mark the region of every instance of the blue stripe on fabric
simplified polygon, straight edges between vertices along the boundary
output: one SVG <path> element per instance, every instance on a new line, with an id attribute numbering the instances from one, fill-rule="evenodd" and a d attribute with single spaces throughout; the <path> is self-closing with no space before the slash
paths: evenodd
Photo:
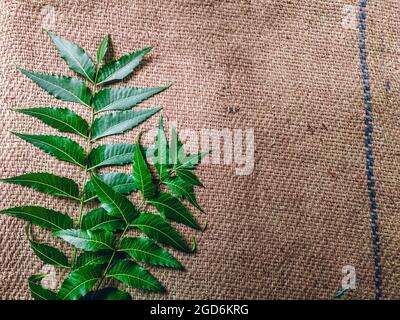
<path id="1" fill-rule="evenodd" d="M 375 284 L 375 296 L 377 300 L 382 300 L 382 276 L 381 253 L 381 249 L 379 235 L 378 215 L 375 187 L 375 185 L 373 151 L 373 113 L 370 82 L 369 79 L 369 73 L 367 61 L 366 34 L 366 21 L 367 15 L 366 10 L 368 0 L 359 0 L 359 55 L 363 87 L 365 110 L 365 141 L 366 171 L 368 192 L 370 204 L 370 218 L 372 237 L 373 256 L 374 260 L 375 274 L 374 280 Z"/>

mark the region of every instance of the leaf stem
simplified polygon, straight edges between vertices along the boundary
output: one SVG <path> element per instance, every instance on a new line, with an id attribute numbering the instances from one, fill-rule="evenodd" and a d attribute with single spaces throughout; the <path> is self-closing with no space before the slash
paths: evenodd
<path id="1" fill-rule="evenodd" d="M 112 254 L 104 271 L 101 278 L 94 291 L 94 296 L 95 296 L 99 289 L 106 276 L 109 269 L 114 258 L 116 254 L 119 250 L 119 248 L 124 237 L 130 226 L 130 224 L 127 224 L 122 233 L 116 244 Z M 145 204 L 146 204 L 145 200 L 142 200 L 137 208 L 138 212 L 140 212 Z"/>
<path id="2" fill-rule="evenodd" d="M 92 144 L 91 137 L 92 135 L 91 126 L 93 123 L 95 117 L 94 106 L 94 97 L 96 93 L 97 85 L 97 81 L 98 69 L 96 66 L 96 72 L 95 81 L 91 83 L 93 83 L 93 89 L 90 110 L 91 108 L 91 116 L 89 131 L 87 138 L 87 148 L 86 146 L 87 154 L 86 163 L 84 169 L 84 177 L 81 190 L 81 196 L 79 200 L 80 202 L 79 215 L 77 223 L 80 230 L 82 226 L 82 220 L 84 208 L 85 200 L 85 189 L 88 179 L 89 168 L 88 157 L 90 153 L 92 148 Z M 73 257 L 71 264 L 71 269 L 74 270 L 76 265 L 77 253 L 77 249 L 75 246 L 74 250 Z"/>
<path id="3" fill-rule="evenodd" d="M 127 224 L 121 235 L 121 236 L 118 241 L 108 262 L 108 263 L 101 277 L 99 282 L 96 287 L 96 288 L 94 291 L 94 296 L 95 296 L 99 289 L 106 276 L 109 269 L 114 258 L 125 235 L 130 225 L 128 224 Z"/>

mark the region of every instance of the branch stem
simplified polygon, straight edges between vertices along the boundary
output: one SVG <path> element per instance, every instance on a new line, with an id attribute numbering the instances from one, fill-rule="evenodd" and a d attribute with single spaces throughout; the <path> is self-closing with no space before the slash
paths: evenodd
<path id="1" fill-rule="evenodd" d="M 96 68 L 96 73 L 95 80 L 93 83 L 93 89 L 90 110 L 91 108 L 91 113 L 90 117 L 91 119 L 89 125 L 89 131 L 86 143 L 87 144 L 86 149 L 86 153 L 88 157 L 92 149 L 92 142 L 91 140 L 92 136 L 91 127 L 93 123 L 95 117 L 94 106 L 94 95 L 96 94 L 97 86 L 97 80 L 98 68 Z M 86 162 L 84 169 L 84 176 L 81 189 L 81 196 L 79 200 L 80 202 L 79 210 L 79 214 L 77 224 L 81 230 L 82 224 L 82 219 L 84 210 L 85 198 L 85 188 L 88 181 L 89 167 L 88 159 L 87 157 Z M 71 269 L 74 270 L 76 266 L 77 253 L 77 249 L 75 246 L 74 250 L 73 257 L 71 264 Z"/>

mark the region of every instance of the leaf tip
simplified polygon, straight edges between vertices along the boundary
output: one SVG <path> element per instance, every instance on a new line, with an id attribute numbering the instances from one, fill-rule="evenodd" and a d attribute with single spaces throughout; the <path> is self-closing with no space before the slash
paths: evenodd
<path id="1" fill-rule="evenodd" d="M 192 253 L 196 253 L 197 249 L 197 245 L 195 236 L 192 236 L 192 244 L 191 251 Z"/>

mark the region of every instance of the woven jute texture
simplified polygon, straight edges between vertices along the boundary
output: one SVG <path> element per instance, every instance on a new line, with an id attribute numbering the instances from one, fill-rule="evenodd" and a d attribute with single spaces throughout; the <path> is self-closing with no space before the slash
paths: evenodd
<path id="1" fill-rule="evenodd" d="M 372 255 L 364 147 L 364 106 L 360 76 L 357 21 L 358 3 L 352 0 L 321 1 L 315 0 L 293 1 L 260 0 L 244 1 L 198 1 L 192 0 L 148 1 L 119 0 L 105 1 L 22 1 L 0 0 L 0 122 L 0 177 L 9 177 L 31 171 L 47 171 L 81 181 L 82 173 L 76 167 L 57 160 L 11 135 L 8 131 L 59 134 L 38 121 L 10 110 L 16 107 L 65 106 L 88 117 L 83 107 L 57 101 L 15 70 L 16 64 L 31 70 L 72 75 L 43 30 L 48 29 L 79 44 L 93 56 L 99 42 L 106 33 L 110 34 L 115 57 L 150 44 L 156 45 L 149 58 L 126 84 L 132 86 L 157 86 L 173 82 L 175 86 L 141 106 L 163 105 L 163 115 L 174 121 L 179 129 L 254 129 L 255 165 L 253 174 L 242 176 L 235 175 L 235 165 L 209 164 L 199 166 L 198 173 L 207 188 L 196 193 L 206 215 L 196 214 L 202 224 L 208 223 L 207 231 L 196 233 L 198 252 L 195 256 L 175 253 L 187 269 L 183 272 L 152 268 L 152 273 L 169 289 L 167 294 L 152 294 L 133 290 L 134 299 L 166 298 L 171 299 L 331 299 L 341 287 L 343 265 L 355 266 L 357 281 L 354 297 L 374 299 L 374 264 Z M 399 182 L 400 144 L 398 107 L 400 86 L 399 59 L 399 3 L 395 0 L 378 0 L 368 6 L 367 39 L 375 118 L 375 163 L 383 261 L 383 289 L 385 298 L 400 298 L 400 204 Z M 28 299 L 27 277 L 43 269 L 43 263 L 35 257 L 25 238 L 23 221 L 0 215 L 0 299 Z M 75 203 L 38 193 L 27 188 L 1 184 L 0 209 L 18 205 L 36 204 L 67 212 L 76 217 L 79 209 Z M 106 138 L 103 142 L 130 142 L 139 133 L 136 129 L 121 136 Z M 146 129 L 155 128 L 157 121 L 156 116 L 140 127 Z M 193 233 L 182 227 L 188 240 Z"/>

